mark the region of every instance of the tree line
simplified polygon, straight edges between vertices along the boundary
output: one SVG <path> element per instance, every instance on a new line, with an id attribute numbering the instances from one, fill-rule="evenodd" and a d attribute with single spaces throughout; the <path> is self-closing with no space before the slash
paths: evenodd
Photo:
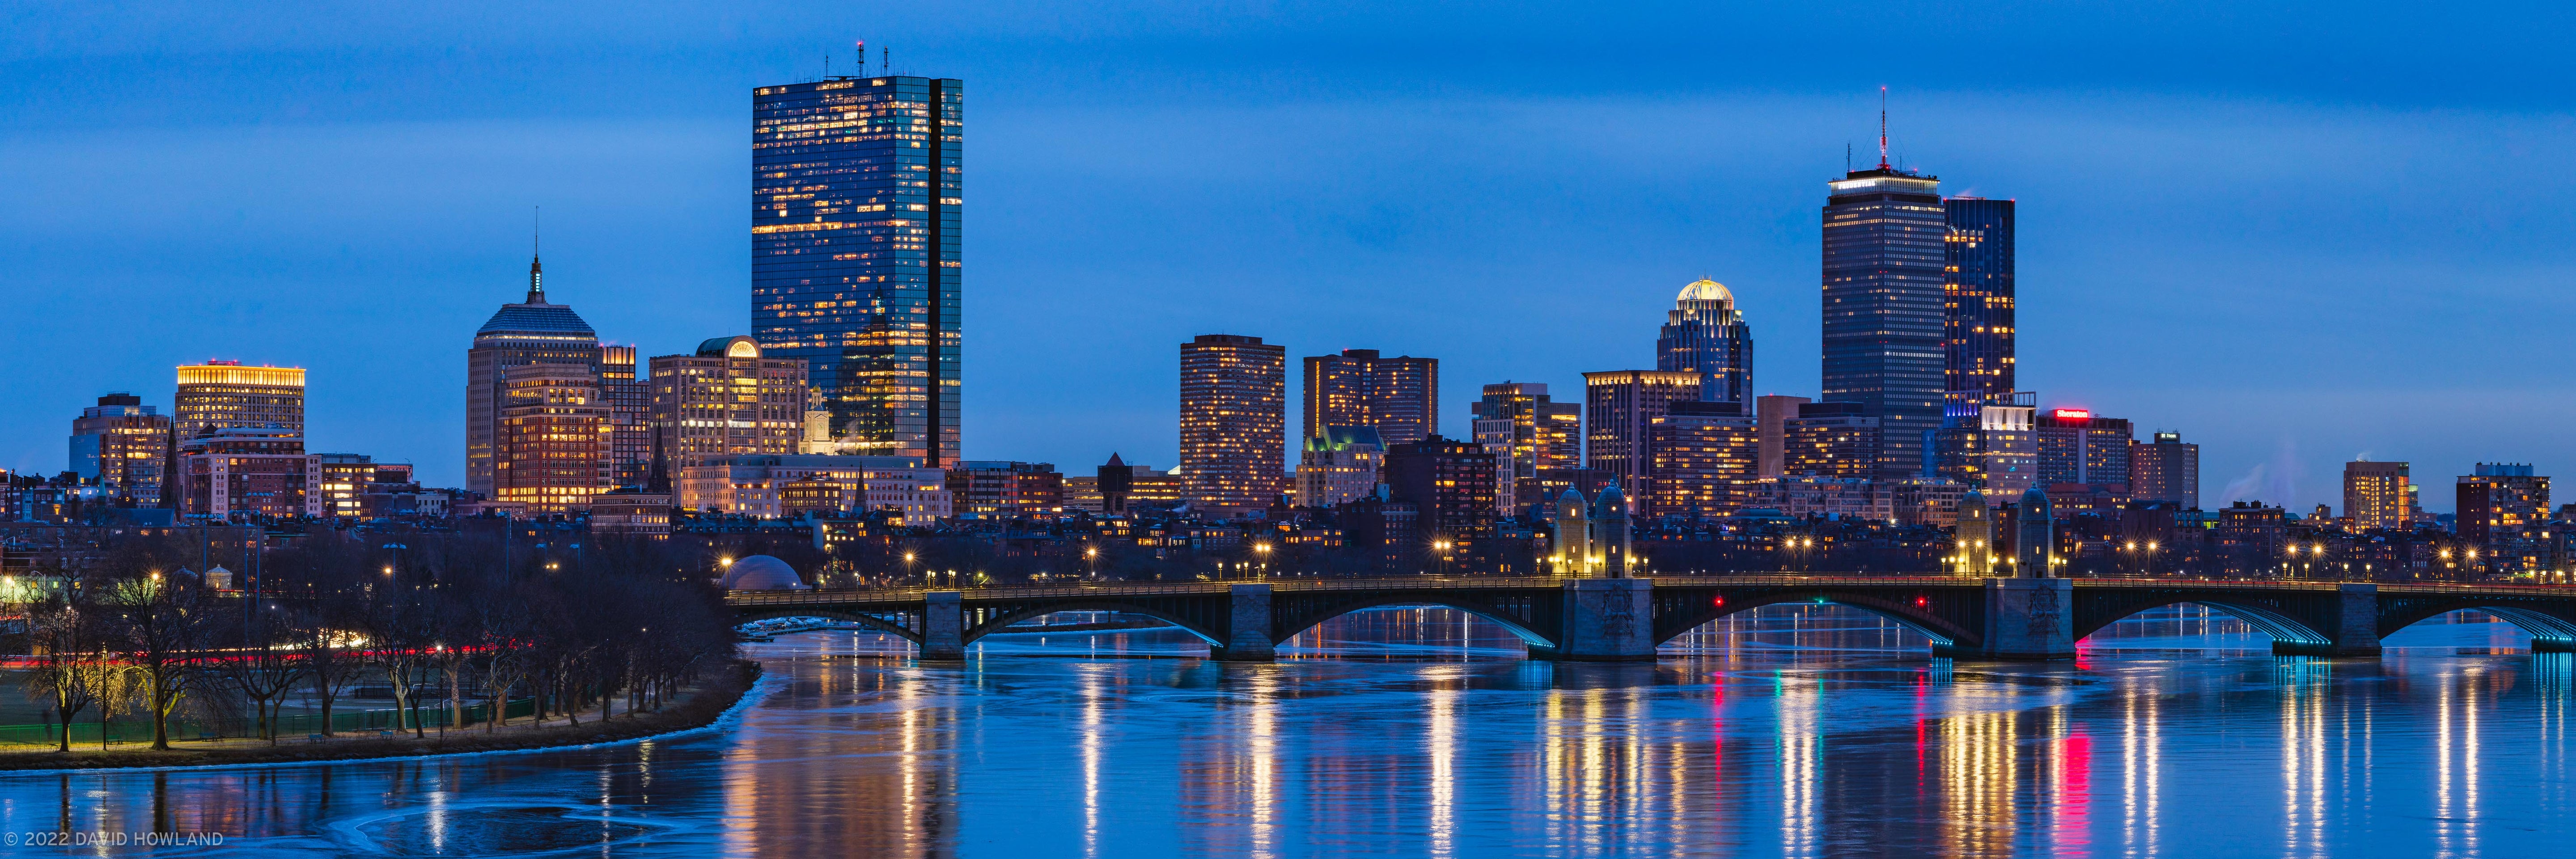
<path id="1" fill-rule="evenodd" d="M 151 721 L 153 749 L 168 749 L 174 720 L 233 721 L 274 744 L 286 709 L 299 695 L 319 712 L 322 734 L 334 733 L 332 715 L 366 686 L 392 697 L 392 728 L 425 737 L 429 724 L 464 726 L 471 706 L 482 705 L 486 732 L 506 723 L 512 701 L 530 701 L 537 719 L 601 709 L 601 718 L 659 708 L 674 692 L 734 658 L 733 622 L 720 593 L 671 547 L 645 538 L 595 540 L 575 553 L 510 544 L 507 533 L 341 531 L 319 525 L 266 551 L 230 559 L 250 568 L 210 582 L 202 538 L 185 528 L 119 537 L 83 569 L 65 570 L 40 599 L 25 606 L 21 690 L 61 726 L 59 748 L 68 752 L 74 723 L 140 713 Z"/>

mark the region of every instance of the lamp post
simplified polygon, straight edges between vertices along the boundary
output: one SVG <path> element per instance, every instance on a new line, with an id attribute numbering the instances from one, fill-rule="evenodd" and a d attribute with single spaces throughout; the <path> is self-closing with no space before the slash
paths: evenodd
<path id="1" fill-rule="evenodd" d="M 1259 560 L 1258 578 L 1266 578 L 1267 572 L 1267 558 L 1272 546 L 1265 543 L 1258 543 L 1253 547 Z"/>
<path id="2" fill-rule="evenodd" d="M 1098 551 L 1096 547 L 1087 547 L 1084 553 L 1088 570 L 1089 577 L 1097 579 L 1097 561 Z"/>

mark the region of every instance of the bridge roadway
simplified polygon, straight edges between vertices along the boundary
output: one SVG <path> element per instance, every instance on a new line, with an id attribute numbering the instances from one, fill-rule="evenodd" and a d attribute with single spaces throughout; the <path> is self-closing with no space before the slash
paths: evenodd
<path id="1" fill-rule="evenodd" d="M 961 659 L 968 643 L 1025 620 L 1064 610 L 1121 612 L 1158 618 L 1205 640 L 1218 660 L 1259 661 L 1273 658 L 1277 644 L 1334 616 L 1392 604 L 1445 606 L 1495 621 L 1528 642 L 1533 658 L 1591 661 L 1652 660 L 1659 643 L 1733 613 L 1784 603 L 1838 604 L 1876 613 L 1929 636 L 1936 655 L 1990 659 L 2072 658 L 2076 642 L 2113 622 L 2161 606 L 2190 601 L 2230 614 L 2272 637 L 2276 653 L 2341 656 L 2377 655 L 2382 637 L 2426 619 L 2464 608 L 2488 613 L 2533 635 L 2535 651 L 2576 652 L 2576 587 L 2344 583 L 2243 580 L 1787 576 L 1656 577 L 1651 579 L 1426 576 L 1364 579 L 1274 579 L 1252 582 L 1091 582 L 1066 586 L 1007 586 L 955 589 L 737 591 L 725 597 L 742 621 L 791 616 L 827 617 L 868 625 L 916 643 L 923 660 Z"/>

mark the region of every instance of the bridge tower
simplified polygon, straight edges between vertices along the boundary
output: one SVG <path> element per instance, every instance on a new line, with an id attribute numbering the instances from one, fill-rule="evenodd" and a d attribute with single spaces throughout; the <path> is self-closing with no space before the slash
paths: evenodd
<path id="1" fill-rule="evenodd" d="M 1992 569 L 1993 533 L 1989 508 L 1982 493 L 1972 489 L 1965 493 L 1958 504 L 1954 537 L 1955 548 L 1962 574 L 1981 576 L 1990 574 Z"/>
<path id="2" fill-rule="evenodd" d="M 2022 494 L 2016 519 L 2016 576 L 2026 578 L 2047 578 L 2053 575 L 2052 563 L 2054 548 L 2052 511 L 2045 493 L 2036 486 Z"/>
<path id="3" fill-rule="evenodd" d="M 1554 556 L 1557 563 L 1556 572 L 1561 575 L 1585 576 L 1590 574 L 1590 559 L 1594 551 L 1590 541 L 1590 522 L 1587 503 L 1576 489 L 1570 488 L 1558 499 L 1554 516 Z"/>
<path id="4" fill-rule="evenodd" d="M 1594 503 L 1591 515 L 1593 530 L 1593 549 L 1601 561 L 1600 574 L 1612 578 L 1628 578 L 1630 548 L 1632 533 L 1625 499 L 1615 481 L 1603 488 Z"/>

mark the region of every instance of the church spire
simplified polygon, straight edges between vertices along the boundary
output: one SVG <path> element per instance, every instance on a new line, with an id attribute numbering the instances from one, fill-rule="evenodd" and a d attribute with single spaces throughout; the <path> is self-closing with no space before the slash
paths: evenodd
<path id="1" fill-rule="evenodd" d="M 532 226 L 532 258 L 529 276 L 529 290 L 525 304 L 541 304 L 545 303 L 541 280 L 541 221 L 536 221 L 540 226 Z"/>

